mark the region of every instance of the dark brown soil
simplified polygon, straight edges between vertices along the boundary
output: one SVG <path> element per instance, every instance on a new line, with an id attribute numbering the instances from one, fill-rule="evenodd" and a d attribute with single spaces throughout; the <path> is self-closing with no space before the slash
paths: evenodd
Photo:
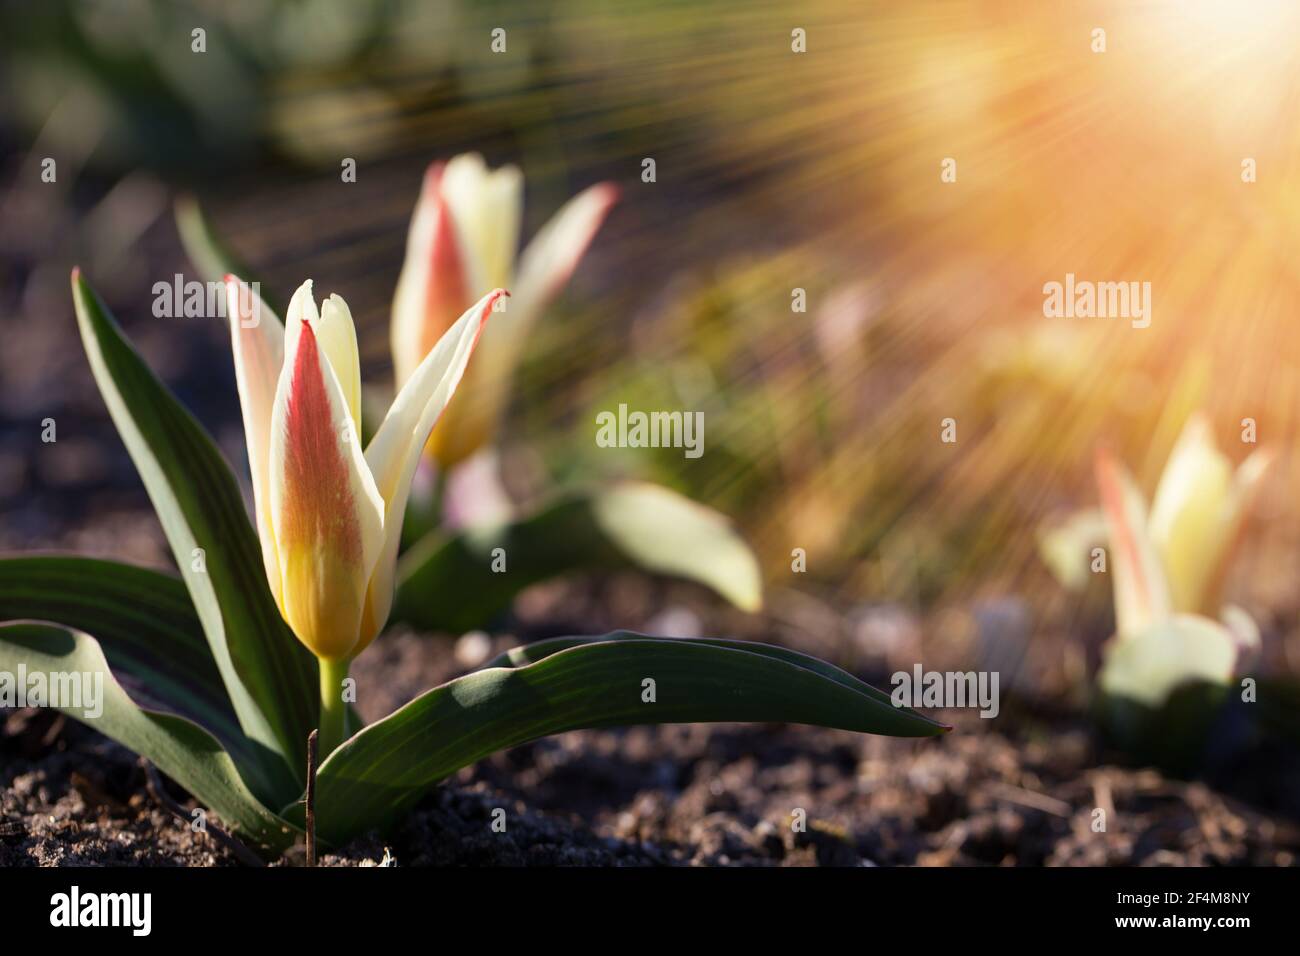
<path id="1" fill-rule="evenodd" d="M 699 725 L 574 732 L 495 755 L 437 789 L 385 840 L 373 834 L 324 859 L 325 865 L 775 865 L 1293 865 L 1300 854 L 1300 829 L 1283 815 L 1253 807 L 1204 783 L 1169 780 L 1154 770 L 1119 767 L 1098 754 L 1086 724 L 1020 713 L 1012 721 L 985 721 L 963 714 L 947 714 L 958 728 L 944 739 L 905 741 L 795 726 Z M 0 865 L 237 865 L 235 856 L 158 805 L 134 756 L 87 728 L 47 712 L 9 712 L 0 734 Z M 465 667 L 473 646 L 392 633 L 358 662 L 359 706 L 369 719 Z M 1234 772 L 1234 791 L 1259 795 L 1248 772 Z M 1269 781 L 1296 769 L 1276 764 L 1257 769 Z M 491 828 L 495 809 L 505 810 L 505 832 Z M 1092 828 L 1097 809 L 1105 810 L 1105 833 Z M 281 865 L 300 864 L 302 854 L 291 854 Z"/>

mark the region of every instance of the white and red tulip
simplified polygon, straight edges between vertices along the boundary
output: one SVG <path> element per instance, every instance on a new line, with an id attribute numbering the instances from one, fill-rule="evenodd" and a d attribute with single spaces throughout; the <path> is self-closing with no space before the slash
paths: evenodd
<path id="1" fill-rule="evenodd" d="M 495 302 L 507 293 L 500 289 L 488 293 L 449 326 L 409 375 L 363 453 L 360 440 L 361 386 L 355 330 L 346 302 L 332 294 L 318 311 L 308 280 L 294 294 L 283 326 L 247 285 L 230 275 L 226 280 L 235 367 L 252 477 L 257 526 L 268 582 L 282 615 L 299 640 L 324 662 L 345 663 L 366 647 L 381 630 L 391 609 L 398 544 L 410 485 L 426 440 L 461 380 Z"/>
<path id="2" fill-rule="evenodd" d="M 1194 679 L 1225 684 L 1259 644 L 1258 630 L 1248 615 L 1237 607 L 1219 607 L 1219 594 L 1225 567 L 1243 525 L 1246 509 L 1267 469 L 1271 454 L 1257 450 L 1235 469 L 1214 444 L 1207 423 L 1194 417 L 1185 428 L 1162 474 L 1149 519 L 1143 497 L 1125 468 L 1107 454 L 1099 456 L 1097 469 L 1114 583 L 1116 634 L 1108 645 L 1100 680 L 1103 691 L 1158 707 L 1179 683 Z"/>
<path id="3" fill-rule="evenodd" d="M 618 195 L 615 186 L 605 183 L 594 185 L 567 202 L 533 238 L 516 261 L 523 202 L 523 179 L 514 165 L 490 171 L 479 154 L 465 154 L 429 167 L 410 225 L 405 258 L 393 304 L 391 342 L 398 386 L 406 382 L 440 337 L 474 299 L 493 287 L 510 287 L 514 292 L 509 304 L 485 332 L 475 360 L 458 395 L 428 446 L 431 454 L 445 470 L 460 463 L 492 442 L 508 395 L 509 386 L 528 328 L 571 275 Z"/>

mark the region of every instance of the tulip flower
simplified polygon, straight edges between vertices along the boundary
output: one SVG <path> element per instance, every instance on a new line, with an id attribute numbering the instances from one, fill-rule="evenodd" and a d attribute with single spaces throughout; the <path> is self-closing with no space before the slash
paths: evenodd
<path id="1" fill-rule="evenodd" d="M 1116 634 L 1107 647 L 1101 682 L 1103 690 L 1153 706 L 1159 706 L 1178 684 L 1195 678 L 1222 685 L 1238 669 L 1244 655 L 1258 647 L 1258 632 L 1248 615 L 1239 608 L 1217 606 L 1225 565 L 1242 527 L 1245 511 L 1272 458 L 1263 449 L 1252 454 L 1235 471 L 1214 445 L 1206 422 L 1193 417 L 1179 438 L 1160 480 L 1149 520 L 1143 497 L 1126 470 L 1108 455 L 1099 457 L 1097 471 L 1110 548 L 1116 612 Z"/>
<path id="2" fill-rule="evenodd" d="M 214 442 L 146 364 L 89 283 L 74 269 L 70 284 L 77 326 L 96 385 L 147 491 L 183 576 L 77 555 L 0 556 L 0 671 L 102 673 L 101 708 L 63 708 L 154 764 L 240 835 L 230 846 L 275 860 L 301 836 L 336 848 L 367 831 L 392 828 L 424 793 L 491 753 L 575 728 L 739 720 L 794 723 L 900 736 L 933 736 L 952 729 L 913 711 L 830 664 L 786 649 L 745 641 L 653 637 L 630 632 L 532 642 L 426 692 L 366 727 L 348 727 L 339 684 L 349 660 L 375 636 L 388 614 L 394 553 L 408 487 L 432 427 L 453 393 L 499 291 L 485 297 L 454 324 L 410 377 L 363 454 L 357 447 L 360 378 L 351 317 L 343 300 L 332 296 L 318 308 L 307 283 L 295 294 L 283 329 L 245 284 L 226 276 L 236 372 L 253 478 L 256 530 L 249 525 L 235 478 Z M 641 521 L 688 525 L 697 543 L 726 529 L 662 504 L 639 511 Z M 657 704 L 647 709 L 638 690 L 648 673 L 662 677 Z M 455 574 L 427 584 L 463 594 L 465 579 Z M 316 670 L 321 678 L 319 727 L 312 715 Z M 309 757 L 312 730 L 319 730 L 316 766 Z M 645 503 L 642 493 L 622 487 L 619 497 Z M 295 639 L 317 654 L 316 669 Z"/>
<path id="3" fill-rule="evenodd" d="M 397 550 L 409 489 L 425 443 L 460 382 L 494 304 L 507 292 L 491 291 L 449 325 L 409 374 L 365 451 L 360 446 L 361 385 L 355 327 L 344 299 L 333 294 L 317 308 L 309 279 L 293 295 L 283 327 L 247 285 L 229 275 L 226 280 L 235 368 L 251 471 L 256 521 L 268 584 L 283 617 L 298 639 L 319 658 L 321 679 L 321 747 L 326 754 L 342 739 L 344 712 L 340 688 L 350 660 L 367 647 L 385 624 L 392 604 Z"/>
<path id="4" fill-rule="evenodd" d="M 514 290 L 509 305 L 485 332 L 475 360 L 458 395 L 429 444 L 429 453 L 444 470 L 459 464 L 492 442 L 508 395 L 508 387 L 530 324 L 570 277 L 618 194 L 608 182 L 592 186 L 566 203 L 525 248 L 515 267 L 522 212 L 522 176 L 514 165 L 490 171 L 478 154 L 465 154 L 429 167 L 410 225 L 405 258 L 394 299 L 390 337 L 398 386 L 409 380 L 419 363 L 473 299 L 494 286 Z"/>
<path id="5" fill-rule="evenodd" d="M 1171 454 L 1157 488 L 1150 517 L 1150 536 L 1169 580 L 1171 604 L 1174 610 L 1206 614 L 1218 613 L 1219 593 L 1226 564 L 1241 531 L 1246 509 L 1271 461 L 1271 451 L 1261 449 L 1246 458 L 1235 472 L 1229 460 L 1215 447 L 1208 423 L 1198 415 L 1190 419 Z"/>

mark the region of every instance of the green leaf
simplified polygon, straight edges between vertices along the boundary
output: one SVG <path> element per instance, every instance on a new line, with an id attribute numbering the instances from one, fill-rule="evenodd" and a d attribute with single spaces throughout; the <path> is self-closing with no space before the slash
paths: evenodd
<path id="1" fill-rule="evenodd" d="M 570 494 L 531 515 L 504 527 L 472 529 L 452 536 L 436 531 L 410 549 L 399 562 L 397 594 L 393 617 L 422 628 L 458 632 L 482 626 L 528 586 L 575 570 L 635 567 L 704 584 L 745 611 L 761 607 L 761 583 L 757 560 L 723 516 L 664 487 L 638 482 L 621 482 L 583 494 Z M 492 571 L 492 549 L 505 549 L 508 574 Z"/>
<path id="2" fill-rule="evenodd" d="M 889 706 L 894 706 L 889 695 L 860 680 L 842 669 L 820 659 L 782 647 L 758 642 L 708 638 L 674 639 L 658 638 L 631 631 L 619 631 L 600 636 L 573 636 L 548 639 L 512 648 L 481 666 L 479 671 L 497 667 L 520 667 L 537 662 L 559 651 L 578 646 L 619 641 L 673 640 L 679 643 L 691 643 L 744 651 L 769 657 L 809 670 Z"/>
<path id="3" fill-rule="evenodd" d="M 81 335 L 96 380 L 116 426 L 140 474 L 172 548 L 240 724 L 248 738 L 283 757 L 296 780 L 304 780 L 306 736 L 316 724 L 318 683 L 316 659 L 297 641 L 282 620 L 266 582 L 260 548 L 233 475 L 204 430 L 147 368 L 86 281 L 74 270 L 72 288 Z M 204 569 L 193 569 L 201 548 Z"/>
<path id="4" fill-rule="evenodd" d="M 225 244 L 216 234 L 197 199 L 187 195 L 178 198 L 173 208 L 178 233 L 186 253 L 205 282 L 221 282 L 227 274 L 232 274 L 258 289 L 261 298 L 276 316 L 284 314 L 273 305 L 277 300 L 257 277 Z"/>
<path id="5" fill-rule="evenodd" d="M 903 736 L 931 736 L 948 728 L 905 708 L 894 707 L 887 696 L 826 663 L 780 648 L 739 642 L 675 640 L 619 634 L 612 639 L 547 642 L 560 648 L 520 667 L 493 667 L 472 673 L 429 691 L 348 740 L 321 765 L 317 781 L 317 827 L 323 839 L 336 843 L 395 819 L 432 785 L 493 752 L 553 734 L 576 729 L 673 722 L 747 721 L 804 723 L 855 731 Z M 655 680 L 655 702 L 642 702 L 644 679 Z M 300 804 L 282 810 L 289 819 L 301 819 Z M 544 651 L 524 652 L 522 660 Z"/>
<path id="6" fill-rule="evenodd" d="M 98 643 L 85 633 L 47 625 L 17 624 L 0 627 L 0 669 L 16 674 L 22 666 L 26 675 L 80 673 L 83 681 L 81 701 L 64 702 L 58 709 L 146 758 L 182 786 L 242 836 L 267 851 L 281 852 L 294 842 L 296 829 L 262 805 L 248 789 L 233 761 L 210 733 L 183 717 L 139 707 L 113 677 Z M 102 674 L 102 695 L 97 716 L 87 716 L 86 675 Z"/>
<path id="7" fill-rule="evenodd" d="M 1194 772 L 1201 763 L 1215 724 L 1221 715 L 1240 650 L 1237 637 L 1223 624 L 1197 615 L 1177 614 L 1148 626 L 1134 635 L 1114 637 L 1104 648 L 1095 706 L 1101 725 L 1112 742 L 1140 760 L 1155 763 L 1169 773 L 1182 776 Z"/>
<path id="8" fill-rule="evenodd" d="M 1198 615 L 1178 614 L 1157 621 L 1131 636 L 1115 637 L 1103 649 L 1104 658 L 1098 681 L 1101 691 L 1113 696 L 1130 699 L 1153 708 L 1161 706 L 1181 683 L 1197 681 L 1224 685 L 1231 679 L 1239 654 L 1239 645 L 1233 634 L 1220 623 Z"/>
<path id="9" fill-rule="evenodd" d="M 1300 678 L 1284 677 L 1262 678 L 1257 681 L 1257 699 L 1249 704 L 1248 710 L 1254 715 L 1256 725 L 1269 735 L 1280 738 L 1292 746 L 1300 746 L 1300 728 L 1295 719 L 1295 715 L 1300 712 Z"/>
<path id="10" fill-rule="evenodd" d="M 123 563 L 73 556 L 27 556 L 0 559 L 0 621 L 39 620 L 94 634 L 115 674 L 138 705 L 182 715 L 212 733 L 234 760 L 252 789 L 262 801 L 278 806 L 302 788 L 279 756 L 267 753 L 243 734 L 184 584 L 177 577 Z"/>

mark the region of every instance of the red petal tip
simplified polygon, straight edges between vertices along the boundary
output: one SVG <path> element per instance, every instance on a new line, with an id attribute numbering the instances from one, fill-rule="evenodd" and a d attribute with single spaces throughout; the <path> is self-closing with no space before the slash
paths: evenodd
<path id="1" fill-rule="evenodd" d="M 1117 464 L 1114 456 L 1110 449 L 1106 447 L 1100 447 L 1095 451 L 1094 458 L 1094 466 L 1096 473 L 1100 476 L 1112 472 Z"/>
<path id="2" fill-rule="evenodd" d="M 436 160 L 427 166 L 424 176 L 422 188 L 425 193 L 431 195 L 436 195 L 445 166 L 445 162 L 441 160 Z"/>
<path id="3" fill-rule="evenodd" d="M 477 341 L 477 335 L 480 335 L 494 309 L 496 302 L 503 297 L 510 297 L 510 293 L 504 289 L 498 288 L 489 295 L 480 314 L 476 335 L 476 343 Z"/>

